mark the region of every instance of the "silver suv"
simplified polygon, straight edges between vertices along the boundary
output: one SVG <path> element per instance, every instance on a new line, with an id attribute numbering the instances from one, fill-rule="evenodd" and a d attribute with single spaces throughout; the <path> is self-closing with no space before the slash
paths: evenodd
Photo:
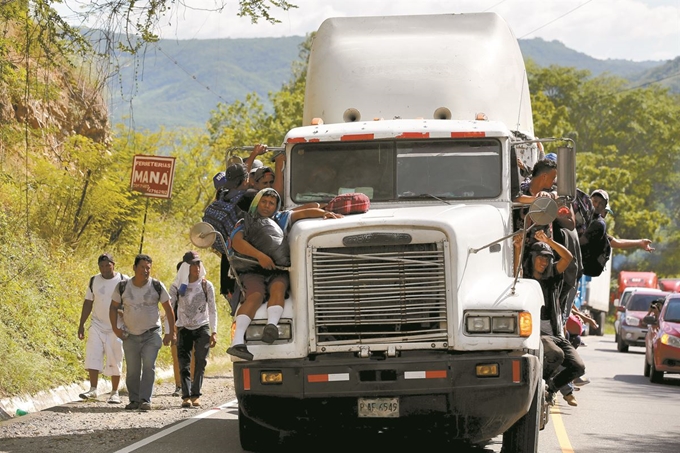
<path id="1" fill-rule="evenodd" d="M 626 303 L 625 307 L 620 306 L 616 309 L 622 313 L 619 322 L 617 332 L 617 350 L 620 352 L 627 352 L 630 346 L 645 346 L 645 336 L 647 332 L 647 326 L 642 319 L 648 314 L 652 302 L 658 299 L 663 299 L 669 293 L 655 289 L 646 289 L 640 288 L 631 294 Z"/>

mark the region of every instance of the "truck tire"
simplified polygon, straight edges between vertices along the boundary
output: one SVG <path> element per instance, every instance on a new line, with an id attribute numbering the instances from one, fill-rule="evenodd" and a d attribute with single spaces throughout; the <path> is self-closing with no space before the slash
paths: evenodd
<path id="1" fill-rule="evenodd" d="M 663 383 L 663 378 L 664 372 L 660 371 L 657 371 L 654 364 L 653 356 L 652 355 L 652 360 L 650 366 L 650 371 L 649 378 L 650 382 L 655 383 Z"/>
<path id="2" fill-rule="evenodd" d="M 624 341 L 619 334 L 619 337 L 617 343 L 617 351 L 622 352 L 628 352 L 629 348 L 629 345 L 624 342 Z"/>
<path id="3" fill-rule="evenodd" d="M 538 449 L 538 438 L 540 425 L 541 407 L 539 407 L 542 392 L 541 385 L 542 381 L 539 380 L 529 411 L 521 418 L 509 429 L 503 435 L 503 440 L 502 453 L 537 453 Z"/>
<path id="4" fill-rule="evenodd" d="M 262 426 L 258 424 L 249 417 L 239 408 L 238 418 L 239 424 L 239 433 L 241 448 L 244 450 L 254 452 L 265 452 L 270 451 L 277 446 L 279 438 L 278 432 Z"/>

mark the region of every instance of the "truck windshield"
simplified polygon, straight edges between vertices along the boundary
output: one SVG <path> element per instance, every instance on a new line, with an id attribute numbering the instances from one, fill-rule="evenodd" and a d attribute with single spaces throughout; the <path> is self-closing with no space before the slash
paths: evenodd
<path id="1" fill-rule="evenodd" d="M 295 145 L 291 157 L 291 195 L 294 202 L 326 201 L 342 193 L 358 192 L 365 193 L 373 201 L 389 201 L 423 199 L 463 199 L 492 198 L 500 195 L 502 163 L 500 141 L 489 139 L 467 140 L 412 140 L 359 142 L 309 143 Z"/>

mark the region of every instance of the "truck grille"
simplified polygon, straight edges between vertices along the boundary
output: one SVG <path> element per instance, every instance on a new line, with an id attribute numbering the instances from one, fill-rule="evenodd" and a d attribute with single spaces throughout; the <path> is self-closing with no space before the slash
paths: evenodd
<path id="1" fill-rule="evenodd" d="M 442 244 L 430 243 L 392 246 L 378 246 L 312 249 L 313 280 L 313 298 L 317 340 L 318 345 L 367 344 L 401 342 L 446 341 L 446 301 L 444 249 Z"/>

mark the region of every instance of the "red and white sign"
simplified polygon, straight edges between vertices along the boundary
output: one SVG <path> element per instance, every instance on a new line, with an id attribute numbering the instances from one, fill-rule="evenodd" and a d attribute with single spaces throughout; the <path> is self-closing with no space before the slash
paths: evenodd
<path id="1" fill-rule="evenodd" d="M 132 190 L 140 192 L 147 197 L 166 198 L 171 198 L 175 164 L 175 157 L 166 157 L 142 155 L 134 155 L 133 164 L 130 186 Z"/>

